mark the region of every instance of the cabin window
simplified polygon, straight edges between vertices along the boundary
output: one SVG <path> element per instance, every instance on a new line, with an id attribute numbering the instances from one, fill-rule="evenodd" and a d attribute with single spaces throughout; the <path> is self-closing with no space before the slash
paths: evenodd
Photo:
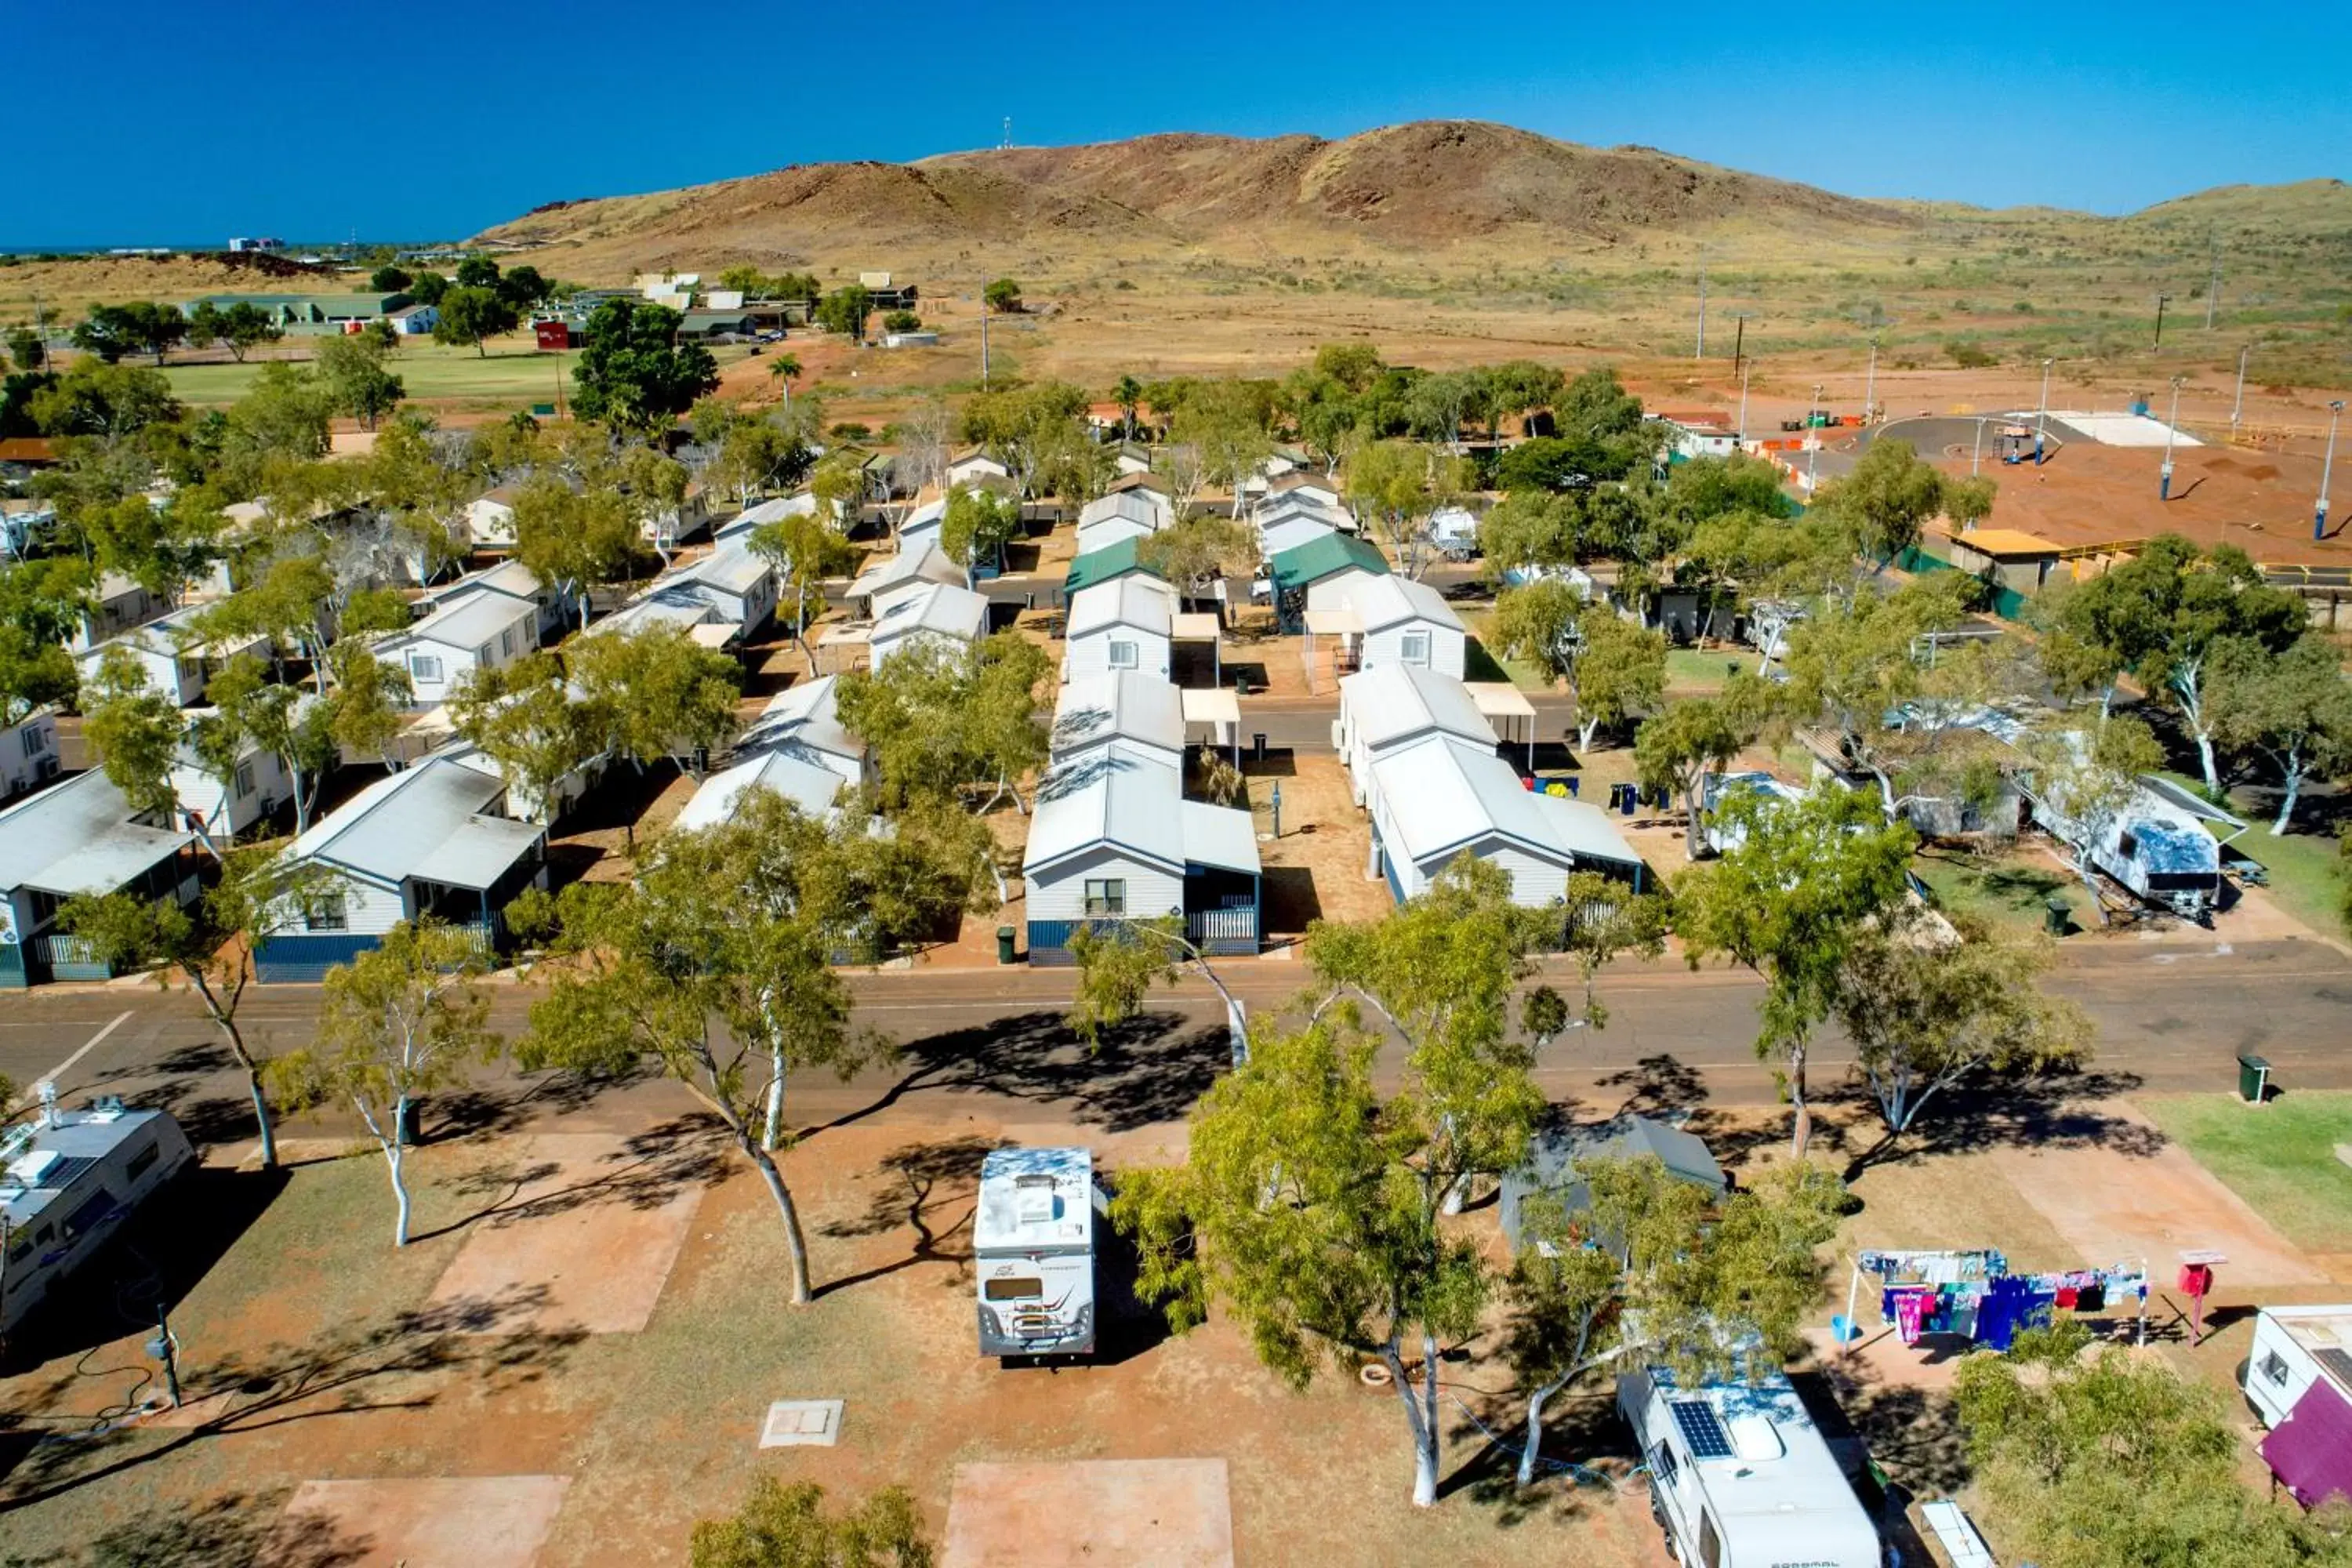
<path id="1" fill-rule="evenodd" d="M 29 727 L 19 732 L 24 754 L 28 759 L 44 754 L 48 745 L 48 735 L 47 731 L 40 727 Z"/>
<path id="2" fill-rule="evenodd" d="M 490 665 L 493 661 L 492 645 L 487 641 L 477 650 L 477 664 L 482 666 Z"/>
<path id="3" fill-rule="evenodd" d="M 412 652 L 408 657 L 408 667 L 412 679 L 416 681 L 436 683 L 443 679 L 442 660 L 436 656 Z"/>
<path id="4" fill-rule="evenodd" d="M 1404 633 L 1401 639 L 1401 658 L 1408 664 L 1428 665 L 1431 656 L 1431 637 L 1427 632 Z"/>
<path id="5" fill-rule="evenodd" d="M 1089 918 L 1118 917 L 1126 914 L 1126 886 L 1123 879 L 1090 879 L 1084 884 L 1085 911 Z"/>
<path id="6" fill-rule="evenodd" d="M 2259 1370 L 2265 1380 L 2275 1385 L 2284 1386 L 2288 1381 L 2289 1370 L 2283 1359 L 2274 1351 L 2266 1353 L 2259 1364 Z"/>
<path id="7" fill-rule="evenodd" d="M 255 786 L 253 768 L 251 763 L 241 763 L 236 767 L 234 786 L 236 795 L 241 799 L 251 795 Z"/>
<path id="8" fill-rule="evenodd" d="M 53 1225 L 44 1223 L 34 1235 L 33 1240 L 36 1246 L 47 1245 L 54 1238 L 55 1233 Z"/>
<path id="9" fill-rule="evenodd" d="M 111 1194 L 100 1188 L 65 1221 L 64 1233 L 68 1239 L 79 1237 L 102 1223 L 113 1214 L 116 1205 Z"/>
<path id="10" fill-rule="evenodd" d="M 1722 1568 L 1723 1548 L 1719 1531 L 1710 1512 L 1702 1508 L 1698 1548 L 1701 1568 Z"/>
<path id="11" fill-rule="evenodd" d="M 2137 858 L 2137 844 L 2136 835 L 2127 828 L 2119 835 L 2118 852 L 2125 858 Z"/>
<path id="12" fill-rule="evenodd" d="M 983 1285 L 983 1299 L 991 1302 L 1035 1299 L 1043 1297 L 1043 1279 L 1035 1277 L 1015 1277 L 988 1279 Z"/>
<path id="13" fill-rule="evenodd" d="M 1132 641 L 1113 640 L 1108 647 L 1108 661 L 1110 668 L 1130 669 L 1139 668 L 1139 644 Z"/>
<path id="14" fill-rule="evenodd" d="M 346 897 L 341 891 L 327 891 L 312 895 L 304 905 L 304 920 L 306 929 L 313 931 L 346 930 L 348 925 Z"/>
<path id="15" fill-rule="evenodd" d="M 130 1161 L 126 1168 L 126 1178 L 134 1182 L 156 1163 L 160 1157 L 160 1146 L 151 1142 Z"/>

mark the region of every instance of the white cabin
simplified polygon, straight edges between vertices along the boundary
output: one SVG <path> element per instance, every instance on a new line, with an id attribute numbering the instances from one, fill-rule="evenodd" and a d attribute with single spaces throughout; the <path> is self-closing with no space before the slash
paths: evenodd
<path id="1" fill-rule="evenodd" d="M 878 669 L 887 658 L 922 640 L 967 648 L 986 635 L 989 609 L 985 596 L 960 586 L 919 582 L 881 595 L 877 599 L 875 621 L 868 638 L 872 668 Z"/>
<path id="2" fill-rule="evenodd" d="M 845 784 L 855 788 L 870 781 L 875 773 L 868 746 L 840 722 L 837 705 L 838 677 L 830 675 L 797 683 L 776 694 L 735 742 L 734 752 L 739 759 L 755 752 L 782 752 L 836 773 Z"/>
<path id="3" fill-rule="evenodd" d="M 1385 875 L 1399 903 L 1423 892 L 1456 857 L 1468 855 L 1500 866 L 1510 877 L 1513 902 L 1534 910 L 1562 900 L 1569 877 L 1578 870 L 1593 870 L 1628 879 L 1639 891 L 1645 877 L 1643 863 L 1599 807 L 1580 801 L 1535 793 L 1494 750 L 1444 734 L 1434 734 L 1380 757 L 1370 764 L 1368 788 L 1373 827 L 1371 875 Z"/>
<path id="4" fill-rule="evenodd" d="M 79 653 L 76 658 L 84 684 L 95 679 L 110 650 L 126 650 L 146 673 L 148 688 L 184 708 L 202 701 L 211 678 L 241 653 L 267 658 L 269 649 L 269 637 L 258 635 L 205 641 L 192 640 L 187 625 L 194 611 L 181 610 L 134 628 Z"/>
<path id="5" fill-rule="evenodd" d="M 983 1159 L 973 1226 L 973 1269 L 976 1279 L 979 1350 L 982 1355 L 1092 1354 L 1097 1333 L 1094 1233 L 1095 1194 L 1090 1152 L 1082 1147 L 992 1150 Z"/>
<path id="6" fill-rule="evenodd" d="M 526 564 L 511 561 L 465 576 L 425 593 L 414 606 L 421 620 L 478 593 L 493 591 L 532 601 L 539 607 L 538 636 L 542 645 L 569 628 L 578 615 L 577 598 L 544 584 Z"/>
<path id="7" fill-rule="evenodd" d="M 1169 526 L 1173 511 L 1165 499 L 1150 490 L 1132 489 L 1112 492 L 1086 504 L 1079 511 L 1076 533 L 1076 553 L 1083 554 L 1129 540 L 1145 538 Z"/>
<path id="8" fill-rule="evenodd" d="M 1717 1568 L 1880 1568 L 1883 1559 L 1879 1535 L 1817 1426 L 1786 1377 L 1775 1372 L 1751 1384 L 1709 1384 L 1685 1392 L 1663 1367 L 1628 1373 L 1618 1380 L 1618 1408 L 1634 1433 L 1651 1477 L 1653 1505 L 1678 1562 Z"/>
<path id="9" fill-rule="evenodd" d="M 1135 670 L 1164 681 L 1170 679 L 1176 599 L 1171 587 L 1139 572 L 1077 591 L 1070 599 L 1066 619 L 1063 675 L 1066 681 L 1115 670 Z"/>
<path id="10" fill-rule="evenodd" d="M 1340 709 L 1333 729 L 1333 744 L 1349 772 L 1353 796 L 1359 805 L 1372 805 L 1373 771 L 1377 762 L 1432 736 L 1450 737 L 1475 751 L 1493 752 L 1498 741 L 1492 724 L 1464 683 L 1418 665 L 1390 664 L 1351 674 L 1339 681 Z"/>
<path id="11" fill-rule="evenodd" d="M 506 668 L 538 647 L 541 608 L 537 600 L 496 589 L 486 589 L 453 599 L 406 629 L 376 640 L 372 650 L 378 660 L 405 670 L 411 681 L 413 708 L 438 707 L 461 688 L 476 671 Z"/>
<path id="12" fill-rule="evenodd" d="M 1057 764 L 1112 745 L 1155 755 L 1171 768 L 1181 766 L 1185 746 L 1184 693 L 1165 679 L 1133 670 L 1115 669 L 1072 679 L 1063 686 L 1049 737 L 1050 757 Z"/>
<path id="13" fill-rule="evenodd" d="M 183 741 L 169 775 L 184 821 L 192 828 L 197 827 L 216 844 L 222 844 L 272 816 L 280 805 L 292 800 L 294 784 L 281 757 L 248 742 L 241 749 L 231 778 L 226 784 L 202 763 L 191 742 Z M 320 700 L 306 692 L 294 700 L 296 716 Z M 188 715 L 193 721 L 212 716 L 215 710 L 195 710 Z"/>
<path id="14" fill-rule="evenodd" d="M 60 764 L 57 738 L 57 716 L 54 709 L 43 708 L 28 713 L 11 725 L 0 726 L 0 800 L 7 800 L 37 787 L 58 775 Z"/>
<path id="15" fill-rule="evenodd" d="M 1349 570 L 1312 584 L 1307 592 L 1309 615 L 1337 616 L 1322 624 L 1339 626 L 1341 668 L 1372 668 L 1387 663 L 1424 667 L 1460 681 L 1466 668 L 1466 626 L 1437 590 L 1425 583 L 1398 575 Z"/>

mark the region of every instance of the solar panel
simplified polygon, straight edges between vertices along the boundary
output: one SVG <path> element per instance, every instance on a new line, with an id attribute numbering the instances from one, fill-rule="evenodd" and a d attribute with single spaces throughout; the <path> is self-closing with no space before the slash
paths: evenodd
<path id="1" fill-rule="evenodd" d="M 2352 1355 L 2342 1349 L 2317 1349 L 2314 1353 L 2316 1360 L 2340 1381 L 2352 1385 Z"/>
<path id="2" fill-rule="evenodd" d="M 1675 1401 L 1669 1405 L 1686 1447 L 1696 1459 L 1730 1458 L 1735 1453 L 1728 1435 L 1714 1409 L 1703 1401 Z"/>

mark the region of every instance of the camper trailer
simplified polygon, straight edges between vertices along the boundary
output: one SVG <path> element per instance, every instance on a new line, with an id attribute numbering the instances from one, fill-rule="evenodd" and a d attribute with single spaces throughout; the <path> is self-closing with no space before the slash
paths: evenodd
<path id="1" fill-rule="evenodd" d="M 1753 1384 L 1727 1382 L 1683 1390 L 1664 1366 L 1622 1375 L 1617 1387 L 1620 1411 L 1636 1436 L 1652 1478 L 1652 1509 L 1678 1562 L 1712 1568 L 1880 1568 L 1879 1536 L 1817 1427 L 1785 1376 L 1774 1373 Z"/>
<path id="2" fill-rule="evenodd" d="M 982 1355 L 1092 1354 L 1096 1342 L 1094 1187 L 1090 1151 L 1081 1148 L 1003 1149 L 986 1155 L 982 1167 L 973 1237 L 980 1349 Z"/>
<path id="3" fill-rule="evenodd" d="M 2275 1478 L 2306 1508 L 2318 1506 L 2338 1493 L 2352 1499 L 2352 1304 L 2268 1307 L 2258 1313 L 2249 1356 L 2241 1375 L 2243 1393 L 2267 1429 L 2258 1449 Z"/>
<path id="4" fill-rule="evenodd" d="M 101 1099 L 86 1111 L 58 1110 L 51 1087 L 44 1083 L 42 1118 L 0 1135 L 0 1335 L 10 1331 L 62 1281 L 94 1256 L 135 1207 L 194 1161 L 191 1146 L 173 1117 L 159 1110 L 126 1110 L 118 1100 Z"/>

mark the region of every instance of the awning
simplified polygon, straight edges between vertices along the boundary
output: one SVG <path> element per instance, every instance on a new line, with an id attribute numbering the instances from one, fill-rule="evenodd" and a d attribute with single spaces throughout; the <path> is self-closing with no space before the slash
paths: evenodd
<path id="1" fill-rule="evenodd" d="M 688 627 L 688 636 L 697 645 L 714 649 L 724 649 L 731 646 L 744 630 L 740 623 L 706 623 Z"/>
<path id="2" fill-rule="evenodd" d="M 1471 696 L 1479 713 L 1494 725 L 1499 738 L 1507 741 L 1525 739 L 1531 735 L 1536 716 L 1532 702 L 1515 686 L 1507 682 L 1465 682 L 1465 690 Z"/>
<path id="3" fill-rule="evenodd" d="M 1181 691 L 1182 718 L 1189 733 L 1195 726 L 1206 727 L 1211 744 L 1226 744 L 1234 741 L 1238 735 L 1239 714 L 1237 693 L 1229 688 L 1189 689 Z"/>
<path id="4" fill-rule="evenodd" d="M 1215 642 L 1221 635 L 1218 616 L 1212 612 L 1177 613 L 1171 618 L 1171 636 L 1173 640 Z"/>
<path id="5" fill-rule="evenodd" d="M 1311 634 L 1323 635 L 1361 634 L 1362 626 L 1360 618 L 1352 608 L 1339 607 L 1307 611 L 1305 617 L 1306 629 Z"/>
<path id="6" fill-rule="evenodd" d="M 2311 1384 L 2285 1420 L 2267 1435 L 2259 1447 L 2264 1461 L 2304 1507 L 2315 1507 L 2338 1491 L 2352 1499 L 2352 1405 L 2324 1379 Z"/>

